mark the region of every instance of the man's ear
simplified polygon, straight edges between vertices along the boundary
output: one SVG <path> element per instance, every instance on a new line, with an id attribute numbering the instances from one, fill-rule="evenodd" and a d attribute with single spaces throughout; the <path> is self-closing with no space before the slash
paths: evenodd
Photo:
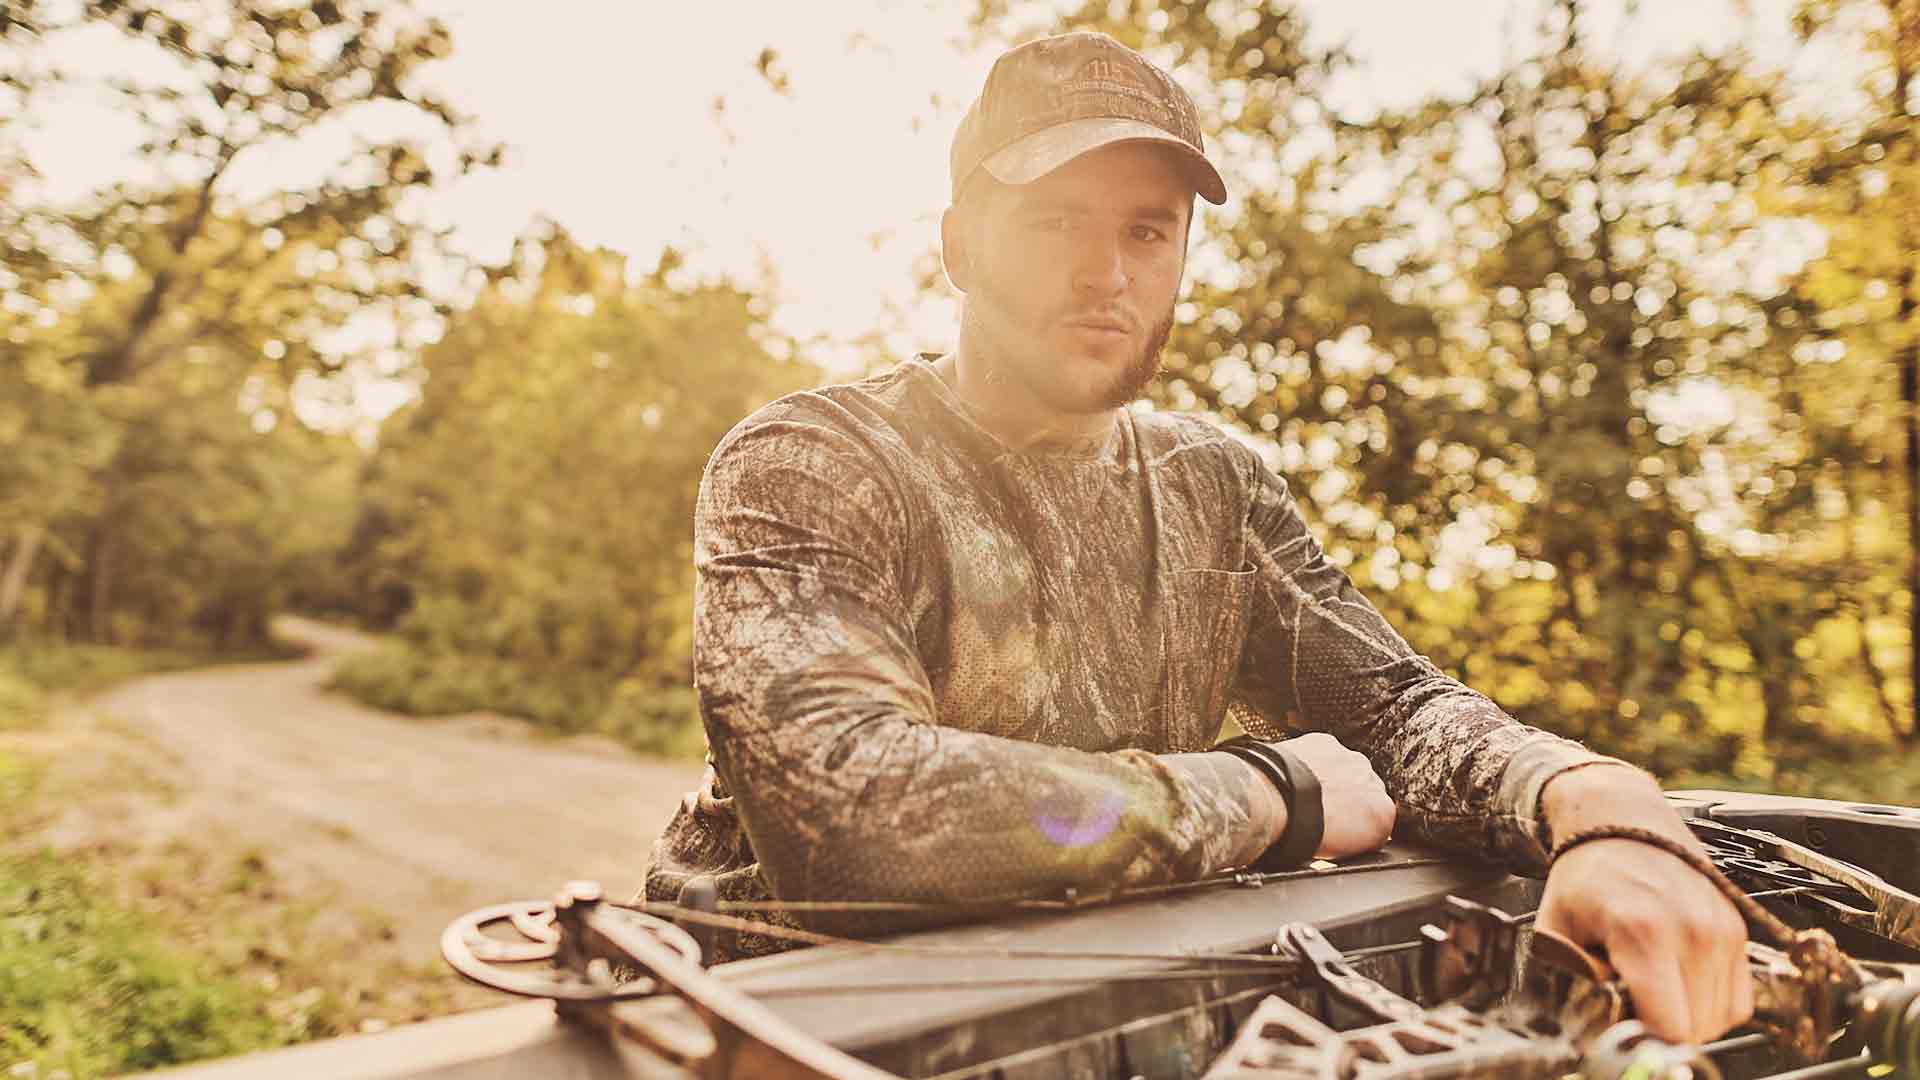
<path id="1" fill-rule="evenodd" d="M 949 280 L 958 291 L 964 294 L 970 292 L 970 273 L 972 262 L 972 253 L 969 247 L 972 231 L 963 217 L 954 207 L 949 207 L 943 214 L 941 222 L 942 256 L 943 267 Z"/>

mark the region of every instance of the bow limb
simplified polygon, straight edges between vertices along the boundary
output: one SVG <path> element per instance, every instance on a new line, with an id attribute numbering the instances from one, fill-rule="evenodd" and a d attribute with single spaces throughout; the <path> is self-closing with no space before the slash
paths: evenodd
<path id="1" fill-rule="evenodd" d="M 1887 939 L 1920 950 L 1920 898 L 1887 882 L 1878 875 L 1849 863 L 1768 833 L 1754 832 L 1755 836 L 1767 840 L 1775 857 L 1842 882 L 1874 902 L 1873 932 Z"/>
<path id="2" fill-rule="evenodd" d="M 1788 863 L 1845 884 L 1873 902 L 1875 910 L 1866 914 L 1841 903 L 1825 902 L 1821 904 L 1835 918 L 1911 948 L 1920 949 L 1920 847 L 1920 810 L 1905 807 L 1733 792 L 1679 791 L 1668 795 L 1681 815 L 1741 834 L 1741 841 L 1761 846 L 1765 857 Z"/>
<path id="3" fill-rule="evenodd" d="M 1669 801 L 1683 817 L 1702 819 L 1737 829 L 1767 833 L 1871 872 L 1908 893 L 1920 894 L 1920 808 L 1756 793 L 1694 790 L 1668 792 Z"/>

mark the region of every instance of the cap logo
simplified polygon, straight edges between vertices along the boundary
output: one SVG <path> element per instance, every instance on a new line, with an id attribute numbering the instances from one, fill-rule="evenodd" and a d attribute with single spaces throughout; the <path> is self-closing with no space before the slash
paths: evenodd
<path id="1" fill-rule="evenodd" d="M 1111 94 L 1131 98 L 1159 112 L 1166 109 L 1159 95 L 1140 85 L 1130 69 L 1107 58 L 1096 58 L 1087 61 L 1070 77 L 1051 89 L 1051 106 L 1056 109 L 1067 109 L 1074 98 L 1091 94 Z"/>

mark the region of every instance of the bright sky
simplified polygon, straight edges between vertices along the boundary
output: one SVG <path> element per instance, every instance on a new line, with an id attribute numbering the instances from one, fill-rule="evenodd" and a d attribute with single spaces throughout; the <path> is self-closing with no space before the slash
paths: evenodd
<path id="1" fill-rule="evenodd" d="M 951 135 L 998 49 L 972 45 L 967 0 L 838 0 L 829 4 L 754 0 L 728 5 L 724 27 L 703 4 L 568 0 L 529 20 L 521 7 L 482 0 L 433 0 L 455 31 L 457 53 L 440 74 L 446 93 L 519 151 L 501 174 L 468 183 L 448 204 L 466 243 L 482 258 L 499 258 L 531 214 L 550 214 L 579 236 L 650 260 L 664 243 L 688 251 L 695 267 L 756 279 L 771 269 L 777 325 L 830 351 L 887 323 L 887 311 L 915 309 L 914 261 L 937 247 L 939 214 L 947 202 L 947 153 Z M 1353 108 L 1407 103 L 1431 92 L 1462 92 L 1500 62 L 1508 21 L 1531 0 L 1303 0 L 1313 34 L 1323 42 L 1347 41 L 1367 65 L 1367 76 L 1339 89 L 1340 103 Z M 1734 0 L 1663 0 L 1631 23 L 1600 26 L 1597 37 L 1638 55 L 1728 42 L 1744 21 Z M 947 347 L 954 317 L 949 304 L 919 304 L 897 349 Z M 754 67 L 761 48 L 775 48 L 792 96 L 777 96 Z M 1777 19 L 1785 1 L 1747 3 L 1761 23 Z M 711 107 L 717 96 L 727 101 L 720 125 Z"/>
<path id="2" fill-rule="evenodd" d="M 998 50 L 971 45 L 967 0 L 840 0 L 829 3 L 744 0 L 718 7 L 661 0 L 550 0 L 534 18 L 525 6 L 490 0 L 422 0 L 454 29 L 455 53 L 432 77 L 447 96 L 511 149 L 506 167 L 448 190 L 437 208 L 471 254 L 497 262 L 534 216 L 549 216 L 589 243 L 620 249 L 649 266 L 668 243 L 688 253 L 693 269 L 773 286 L 776 325 L 815 344 L 815 356 L 895 322 L 887 313 L 915 309 L 896 348 L 945 347 L 953 320 L 950 304 L 916 300 L 913 263 L 937 246 L 937 221 L 946 200 L 946 155 L 951 133 Z M 1514 10 L 1530 10 L 1537 0 L 1301 0 L 1318 41 L 1346 41 L 1367 65 L 1366 74 L 1339 89 L 1337 105 L 1358 109 L 1466 89 L 1473 77 L 1496 68 Z M 1596 28 L 1634 56 L 1725 44 L 1755 23 L 1775 23 L 1787 0 L 1667 0 L 1643 5 L 1636 20 Z M 52 192 L 75 193 L 124 169 L 130 128 L 102 109 L 50 127 L 28 145 Z M 303 169 L 300 154 L 247 163 L 249 187 Z M 771 46 L 792 94 L 777 96 L 755 68 L 755 58 Z M 75 47 L 108 63 L 122 62 L 104 39 Z"/>

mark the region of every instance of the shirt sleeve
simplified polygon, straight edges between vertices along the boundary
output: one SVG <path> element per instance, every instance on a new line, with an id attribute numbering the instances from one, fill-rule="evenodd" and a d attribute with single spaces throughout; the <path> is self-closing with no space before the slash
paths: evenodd
<path id="1" fill-rule="evenodd" d="M 1248 451 L 1241 455 L 1252 474 L 1246 548 L 1256 574 L 1250 630 L 1235 688 L 1260 717 L 1294 716 L 1302 728 L 1327 732 L 1367 756 L 1399 807 L 1397 835 L 1500 861 L 1523 873 L 1543 873 L 1548 839 L 1538 805 L 1546 783 L 1565 770 L 1601 763 L 1623 764 L 1513 719 L 1487 698 L 1448 676 L 1412 649 L 1325 555 L 1310 532 L 1285 482 Z M 1254 730 L 1261 737 L 1280 737 L 1282 730 Z"/>
<path id="2" fill-rule="evenodd" d="M 716 769 L 734 799 L 752 851 L 776 895 L 785 899 L 986 902 L 1078 889 L 1084 892 L 1203 876 L 1220 865 L 1232 800 L 1180 776 L 1146 752 L 1089 753 L 943 726 L 917 653 L 905 596 L 915 554 L 911 505 L 875 453 L 858 439 L 804 411 L 776 406 L 731 432 L 709 463 L 695 512 L 694 674 Z"/>

